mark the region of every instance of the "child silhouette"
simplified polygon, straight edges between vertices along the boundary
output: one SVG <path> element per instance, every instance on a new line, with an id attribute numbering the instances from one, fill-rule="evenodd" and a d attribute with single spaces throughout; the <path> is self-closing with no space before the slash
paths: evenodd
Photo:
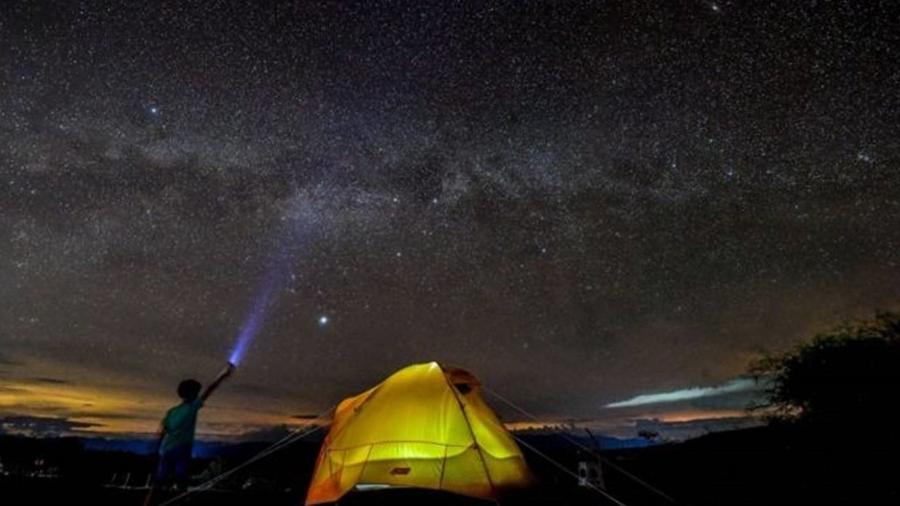
<path id="1" fill-rule="evenodd" d="M 161 488 L 171 484 L 178 490 L 185 490 L 187 486 L 189 464 L 191 459 L 197 416 L 204 403 L 223 381 L 234 372 L 235 366 L 229 362 L 212 383 L 200 394 L 202 386 L 197 380 L 189 379 L 180 382 L 177 390 L 182 402 L 168 410 L 161 424 L 158 445 L 158 462 L 154 483 L 145 501 L 145 506 L 152 506 L 155 496 Z"/>

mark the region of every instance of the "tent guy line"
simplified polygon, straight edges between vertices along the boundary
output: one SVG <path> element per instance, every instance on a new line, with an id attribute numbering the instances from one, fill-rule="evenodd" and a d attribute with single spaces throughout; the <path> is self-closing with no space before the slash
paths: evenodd
<path id="1" fill-rule="evenodd" d="M 233 468 L 223 472 L 213 477 L 197 486 L 178 495 L 160 504 L 160 506 L 169 506 L 187 498 L 190 495 L 194 493 L 208 490 L 216 484 L 232 475 L 238 471 L 283 449 L 324 428 L 324 426 L 316 424 L 311 427 L 298 428 L 261 451 L 249 459 Z M 332 406 L 315 417 L 315 420 L 321 420 L 334 410 L 335 406 Z"/>
<path id="2" fill-rule="evenodd" d="M 604 457 L 594 450 L 585 446 L 585 445 L 570 437 L 564 432 L 560 432 L 561 436 L 567 441 L 603 461 L 604 463 L 617 470 L 629 478 L 673 504 L 679 504 L 675 499 L 608 459 Z M 481 386 L 485 391 L 515 410 L 529 418 L 535 421 L 541 421 L 538 417 L 513 402 L 509 399 L 486 386 Z"/>
<path id="3" fill-rule="evenodd" d="M 520 437 L 513 434 L 513 436 L 518 443 L 549 462 L 562 471 L 578 480 L 580 479 L 579 475 L 569 469 L 564 465 L 525 441 Z M 629 506 L 610 494 L 604 489 L 589 482 L 585 482 L 585 485 L 591 490 L 595 491 L 619 506 Z"/>

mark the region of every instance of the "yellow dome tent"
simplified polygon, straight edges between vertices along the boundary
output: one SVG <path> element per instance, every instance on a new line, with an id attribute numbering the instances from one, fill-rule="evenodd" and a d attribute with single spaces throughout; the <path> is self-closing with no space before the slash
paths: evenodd
<path id="1" fill-rule="evenodd" d="M 495 501 L 504 489 L 517 488 L 528 485 L 531 477 L 520 449 L 494 413 L 481 397 L 478 380 L 468 372 L 431 362 L 409 366 L 398 371 L 370 390 L 344 400 L 337 406 L 330 429 L 322 445 L 306 500 L 307 505 L 335 502 L 349 491 L 381 488 L 408 487 L 439 490 Z"/>

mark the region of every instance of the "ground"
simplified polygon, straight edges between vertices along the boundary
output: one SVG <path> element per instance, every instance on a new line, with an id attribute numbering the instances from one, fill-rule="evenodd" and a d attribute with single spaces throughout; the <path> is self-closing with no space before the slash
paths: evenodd
<path id="1" fill-rule="evenodd" d="M 673 497 L 678 504 L 695 506 L 748 505 L 884 505 L 900 503 L 900 485 L 891 477 L 893 466 L 883 464 L 896 455 L 896 443 L 863 438 L 837 438 L 793 428 L 762 428 L 715 434 L 682 443 L 604 453 L 606 458 Z M 61 477 L 0 477 L 4 505 L 74 504 L 113 505 L 141 504 L 146 491 L 105 487 L 114 468 L 133 469 L 136 476 L 151 465 L 149 458 L 133 455 L 82 451 L 74 444 L 49 444 L 3 438 L 0 456 L 9 463 L 8 453 L 44 451 L 48 458 L 59 459 Z M 276 455 L 221 485 L 220 489 L 194 495 L 184 504 L 221 506 L 242 504 L 301 505 L 317 449 L 317 441 L 302 443 Z M 612 503 L 589 490 L 576 486 L 573 480 L 536 455 L 526 452 L 531 466 L 542 484 L 526 493 L 507 497 L 502 505 L 606 505 Z M 430 506 L 449 504 L 470 506 L 481 503 L 448 495 L 403 491 L 374 495 L 370 493 L 347 498 L 342 504 L 422 504 L 425 499 Z M 670 503 L 608 466 L 603 469 L 608 490 L 626 505 L 659 506 Z M 573 469 L 578 460 L 590 458 L 558 438 L 532 435 L 530 442 Z M 256 452 L 259 445 L 246 445 L 234 449 L 219 461 L 226 468 Z M 198 471 L 209 466 L 212 460 L 196 461 Z"/>

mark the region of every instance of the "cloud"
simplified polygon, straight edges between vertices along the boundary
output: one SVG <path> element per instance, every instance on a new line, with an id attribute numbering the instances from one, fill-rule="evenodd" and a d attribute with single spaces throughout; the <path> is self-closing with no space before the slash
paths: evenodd
<path id="1" fill-rule="evenodd" d="M 144 420 L 144 417 L 128 413 L 98 413 L 83 411 L 85 412 L 73 412 L 68 415 L 72 418 L 107 420 Z"/>
<path id="2" fill-rule="evenodd" d="M 218 434 L 213 436 L 201 436 L 201 439 L 236 442 L 270 442 L 279 441 L 289 436 L 298 434 L 304 432 L 314 426 L 322 427 L 322 425 L 303 425 L 297 426 L 284 424 L 268 425 L 258 425 L 235 423 L 208 423 L 206 426 L 217 430 Z"/>
<path id="3" fill-rule="evenodd" d="M 17 366 L 22 365 L 22 362 L 12 359 L 10 356 L 0 352 L 0 366 Z"/>
<path id="4" fill-rule="evenodd" d="M 702 418 L 683 421 L 670 421 L 658 419 L 635 419 L 634 430 L 636 434 L 644 431 L 656 433 L 664 440 L 675 441 L 681 441 L 697 437 L 714 432 L 718 432 L 745 429 L 759 426 L 765 423 L 762 418 L 750 416 L 729 416 L 725 417 Z"/>
<path id="5" fill-rule="evenodd" d="M 56 384 L 71 384 L 71 381 L 63 379 L 50 377 L 34 377 L 30 379 L 35 382 L 41 383 Z"/>
<path id="6" fill-rule="evenodd" d="M 693 387 L 671 391 L 639 395 L 635 397 L 622 401 L 615 402 L 605 405 L 606 408 L 618 408 L 642 406 L 655 404 L 697 400 L 705 398 L 727 396 L 740 393 L 760 391 L 762 387 L 759 382 L 751 378 L 737 378 L 720 385 L 709 387 Z"/>
<path id="7" fill-rule="evenodd" d="M 32 437 L 66 435 L 75 432 L 79 432 L 85 429 L 104 426 L 101 424 L 75 421 L 62 417 L 46 417 L 22 415 L 0 417 L 0 432 L 4 433 L 24 435 Z"/>
<path id="8" fill-rule="evenodd" d="M 296 419 L 301 420 L 315 420 L 319 418 L 321 416 L 318 414 L 310 413 L 307 413 L 303 414 L 297 414 L 290 417 Z"/>
<path id="9" fill-rule="evenodd" d="M 27 393 L 29 390 L 16 386 L 4 385 L 0 385 L 0 393 L 21 394 Z M 4 409 L 8 409 L 10 407 L 7 405 L 3 405 Z"/>
<path id="10" fill-rule="evenodd" d="M 285 425 L 278 425 L 271 427 L 261 427 L 248 430 L 239 436 L 237 440 L 250 442 L 263 441 L 279 441 L 295 432 Z"/>

